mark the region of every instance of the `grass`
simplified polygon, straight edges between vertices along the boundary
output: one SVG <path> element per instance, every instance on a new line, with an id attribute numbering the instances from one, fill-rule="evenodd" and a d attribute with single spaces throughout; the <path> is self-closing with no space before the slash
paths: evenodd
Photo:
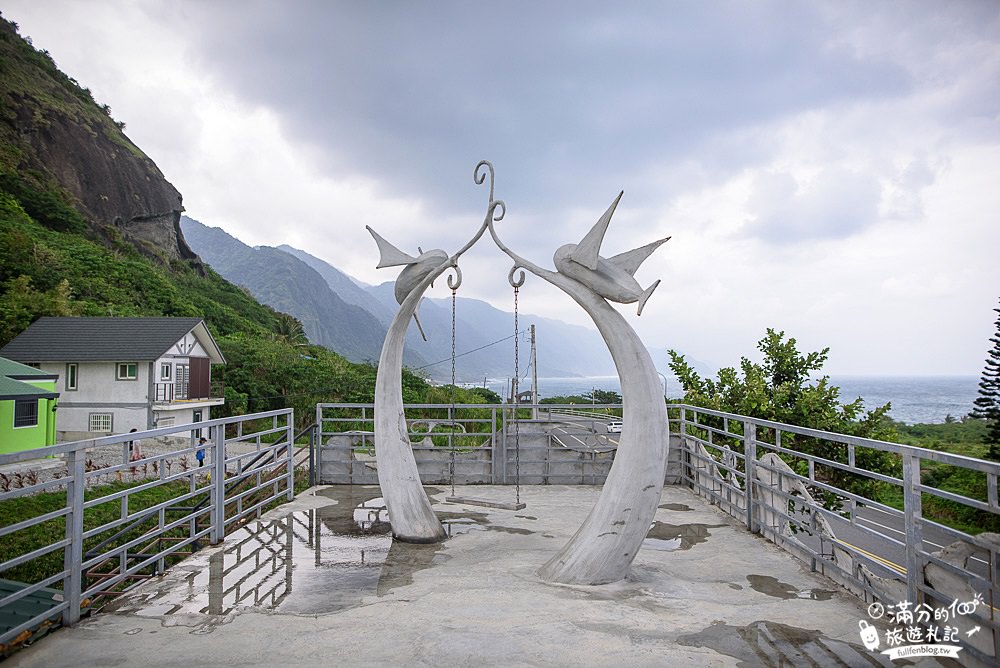
<path id="1" fill-rule="evenodd" d="M 988 426 L 984 420 L 968 418 L 962 420 L 937 424 L 897 425 L 899 440 L 903 443 L 932 450 L 981 459 L 986 459 L 988 447 L 984 442 Z M 1000 531 L 1000 515 L 925 493 L 922 498 L 923 516 L 955 529 L 974 535 L 979 533 Z M 921 465 L 921 481 L 924 485 L 984 502 L 988 501 L 987 474 L 954 465 L 924 460 Z M 878 500 L 897 509 L 903 509 L 903 492 L 895 486 L 885 486 L 880 492 Z"/>
<path id="2" fill-rule="evenodd" d="M 0 540 L 0 563 L 9 560 L 51 544 L 66 534 L 66 517 L 58 517 L 12 533 Z M 36 494 L 0 502 L 0 527 L 5 527 L 65 508 L 66 491 L 59 491 Z M 35 583 L 59 573 L 63 567 L 63 550 L 60 549 L 4 571 L 1 577 L 28 583 Z M 189 493 L 190 485 L 186 480 L 164 484 L 128 495 L 128 512 L 132 514 Z M 90 530 L 121 518 L 122 502 L 115 500 L 88 508 L 84 511 L 84 531 Z M 147 481 L 125 483 L 116 482 L 88 489 L 84 497 L 89 500 L 99 498 L 135 487 Z M 150 519 L 112 542 L 110 546 L 118 546 L 140 537 L 156 525 L 156 513 Z M 101 542 L 121 529 L 115 527 L 84 541 L 84 553 L 95 548 Z M 308 471 L 296 470 L 294 485 L 295 494 L 308 487 Z M 187 527 L 181 527 L 162 535 L 161 538 L 174 539 L 186 537 L 190 531 Z M 183 502 L 184 507 L 194 506 L 210 492 L 205 486 L 201 495 Z M 167 521 L 186 515 L 188 511 L 170 513 L 168 509 Z M 279 499 L 270 503 L 262 512 L 282 504 L 283 500 Z M 187 555 L 166 558 L 168 566 Z M 252 501 L 244 499 L 244 506 L 252 505 Z M 60 581 L 51 586 L 58 589 L 62 586 Z M 157 542 L 157 538 L 151 537 L 150 542 Z M 131 554 L 140 548 L 132 548 Z"/>

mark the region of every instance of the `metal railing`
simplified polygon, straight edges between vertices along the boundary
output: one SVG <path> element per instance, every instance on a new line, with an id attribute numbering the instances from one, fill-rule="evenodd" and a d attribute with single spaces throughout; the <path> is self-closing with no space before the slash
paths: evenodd
<path id="1" fill-rule="evenodd" d="M 579 405 L 521 404 L 516 407 L 509 404 L 414 404 L 406 406 L 408 435 L 422 482 L 439 484 L 514 484 L 519 481 L 525 484 L 602 484 L 613 461 L 617 434 L 608 434 L 605 427 L 616 406 L 596 405 L 589 411 L 576 411 Z M 318 482 L 334 484 L 377 484 L 373 404 L 321 404 L 317 405 Z M 568 429 L 547 429 L 548 424 L 571 422 Z"/>
<path id="2" fill-rule="evenodd" d="M 38 460 L 39 466 L 25 465 L 36 473 L 21 479 L 29 483 L 0 492 L 0 506 L 36 496 L 37 515 L 0 527 L 0 544 L 4 545 L 0 577 L 17 581 L 12 593 L 0 599 L 0 610 L 12 610 L 29 596 L 45 593 L 53 603 L 0 633 L 0 646 L 5 646 L 49 620 L 72 624 L 97 600 L 165 570 L 168 564 L 198 548 L 201 542 L 220 543 L 229 528 L 261 513 L 269 504 L 294 496 L 293 411 L 286 409 L 196 423 L 208 442 L 199 444 L 189 424 L 73 442 L 40 449 L 0 455 L 0 466 Z M 25 535 L 45 526 L 46 543 L 29 543 Z M 199 448 L 205 451 L 205 466 L 191 465 Z M 130 461 L 129 452 L 133 448 L 147 452 L 141 459 Z M 48 471 L 40 481 L 37 470 Z"/>
<path id="3" fill-rule="evenodd" d="M 969 621 L 983 629 L 975 642 L 962 638 L 969 655 L 990 666 L 1000 654 L 1000 541 L 963 532 L 947 519 L 974 514 L 979 529 L 1000 527 L 1000 507 L 997 493 L 998 463 L 921 448 L 805 428 L 684 405 L 670 405 L 672 439 L 680 446 L 680 475 L 682 482 L 754 531 L 796 555 L 815 570 L 840 583 L 864 599 L 890 605 L 908 602 L 912 609 L 935 609 L 981 597 L 983 605 L 974 605 Z M 934 485 L 930 469 L 957 473 L 981 492 L 978 499 Z M 923 509 L 935 505 L 939 519 L 932 519 Z"/>
<path id="4" fill-rule="evenodd" d="M 154 383 L 154 402 L 169 403 L 177 401 L 193 401 L 217 399 L 222 399 L 225 395 L 225 386 L 223 381 L 212 380 L 207 391 L 191 391 L 192 383 L 186 382 L 160 382 Z"/>
<path id="5" fill-rule="evenodd" d="M 867 601 L 940 607 L 981 596 L 983 603 L 971 618 L 983 629 L 968 646 L 968 654 L 988 664 L 1000 655 L 1000 587 L 1000 543 L 964 530 L 956 518 L 969 513 L 977 514 L 971 524 L 1000 533 L 997 481 L 1000 464 L 932 450 L 805 428 L 685 405 L 668 405 L 671 447 L 665 481 L 686 485 L 746 526 L 804 561 L 811 569 L 833 579 Z M 512 461 L 518 448 L 520 484 L 602 484 L 614 457 L 619 434 L 601 434 L 613 406 L 561 406 L 521 404 L 517 416 L 518 430 L 511 429 L 515 414 L 511 405 L 406 405 L 408 432 L 421 478 L 426 484 L 443 482 L 508 484 L 514 481 Z M 320 455 L 320 482 L 377 484 L 373 432 L 373 407 L 369 404 L 324 404 L 317 407 L 317 439 L 320 453 L 337 452 L 337 456 Z M 960 472 L 981 493 L 960 493 L 934 482 L 943 470 Z M 582 433 L 562 435 L 552 424 L 572 420 Z M 448 433 L 427 433 L 427 419 L 448 427 Z M 520 446 L 513 444 L 515 430 L 520 436 Z"/>

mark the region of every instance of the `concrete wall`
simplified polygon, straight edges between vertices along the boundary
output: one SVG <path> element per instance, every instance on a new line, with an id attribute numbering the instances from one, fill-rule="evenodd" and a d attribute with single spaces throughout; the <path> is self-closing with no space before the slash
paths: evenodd
<path id="1" fill-rule="evenodd" d="M 448 448 L 415 442 L 413 450 L 422 484 L 450 484 L 452 465 L 455 472 L 455 484 L 516 484 L 519 472 L 520 484 L 528 485 L 551 484 L 603 484 L 614 460 L 615 451 L 595 452 L 572 450 L 556 445 L 545 434 L 522 434 L 520 438 L 520 447 L 515 449 L 511 440 L 505 445 L 499 436 L 495 450 L 488 445 L 464 450 L 457 448 L 453 455 Z M 372 434 L 359 432 L 325 436 L 319 450 L 319 484 L 378 484 L 377 467 Z M 680 453 L 672 447 L 665 473 L 665 481 L 672 484 L 680 481 Z"/>
<path id="2" fill-rule="evenodd" d="M 39 367 L 46 372 L 59 374 L 60 378 L 56 388 L 61 394 L 58 412 L 58 440 L 72 440 L 107 434 L 89 431 L 90 414 L 112 414 L 112 434 L 124 433 L 132 429 L 143 430 L 150 427 L 149 420 L 150 415 L 148 399 L 150 383 L 150 362 L 134 362 L 137 366 L 137 378 L 133 380 L 116 380 L 116 363 L 104 362 L 100 363 L 79 363 L 77 367 L 77 390 L 67 389 L 68 374 L 66 363 L 43 363 Z M 131 362 L 124 358 L 121 362 Z"/>

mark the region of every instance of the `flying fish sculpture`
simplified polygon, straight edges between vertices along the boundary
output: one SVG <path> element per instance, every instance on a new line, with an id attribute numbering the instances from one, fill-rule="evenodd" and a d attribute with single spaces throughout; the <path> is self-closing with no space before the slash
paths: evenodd
<path id="1" fill-rule="evenodd" d="M 370 226 L 365 226 L 376 242 L 380 253 L 380 261 L 376 268 L 383 268 L 395 266 L 405 266 L 395 281 L 394 294 L 398 304 L 402 304 L 405 299 L 421 281 L 445 262 L 449 260 L 449 255 L 444 250 L 435 249 L 425 252 L 421 251 L 419 256 L 415 257 L 400 250 L 373 230 Z M 413 316 L 423 340 L 427 340 L 419 319 L 417 308 Z"/>
<path id="2" fill-rule="evenodd" d="M 638 303 L 637 315 L 641 315 L 645 303 L 659 284 L 659 279 L 649 287 L 643 290 L 634 277 L 636 270 L 658 247 L 670 239 L 669 237 L 658 240 L 644 246 L 607 258 L 602 257 L 599 253 L 612 216 L 623 194 L 619 193 L 615 200 L 595 225 L 578 244 L 567 244 L 556 250 L 553 260 L 558 272 L 587 286 L 606 299 L 619 303 Z"/>

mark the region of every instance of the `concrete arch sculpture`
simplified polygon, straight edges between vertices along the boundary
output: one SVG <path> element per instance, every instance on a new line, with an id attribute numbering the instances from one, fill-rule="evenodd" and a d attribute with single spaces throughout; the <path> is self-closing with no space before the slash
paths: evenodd
<path id="1" fill-rule="evenodd" d="M 429 251 L 416 258 L 401 252 L 370 229 L 383 254 L 379 266 L 405 265 L 395 292 L 401 306 L 389 329 L 381 354 L 376 386 L 375 435 L 379 479 L 395 537 L 408 542 L 434 542 L 444 539 L 444 533 L 421 486 L 406 429 L 401 393 L 402 338 L 423 294 L 432 281 L 450 267 L 456 270 L 457 284 L 449 278 L 449 286 L 456 289 L 462 278 L 456 261 L 488 230 L 499 249 L 515 262 L 507 279 L 516 286 L 524 282 L 524 269 L 561 289 L 588 312 L 608 346 L 620 377 L 623 397 L 623 426 L 617 455 L 597 503 L 572 539 L 538 571 L 540 577 L 551 582 L 579 584 L 602 584 L 623 579 L 643 542 L 660 500 L 668 451 L 667 416 L 658 375 L 646 348 L 628 322 L 607 302 L 638 303 L 639 314 L 660 281 L 643 290 L 633 278 L 636 270 L 667 238 L 606 259 L 599 254 L 602 243 L 621 193 L 579 244 L 564 245 L 554 255 L 555 272 L 541 268 L 513 252 L 498 236 L 494 224 L 503 218 L 506 208 L 502 200 L 494 200 L 494 167 L 487 161 L 480 161 L 474 172 L 476 183 L 483 184 L 488 168 L 490 177 L 490 197 L 485 220 L 472 240 L 451 257 L 440 251 Z"/>

